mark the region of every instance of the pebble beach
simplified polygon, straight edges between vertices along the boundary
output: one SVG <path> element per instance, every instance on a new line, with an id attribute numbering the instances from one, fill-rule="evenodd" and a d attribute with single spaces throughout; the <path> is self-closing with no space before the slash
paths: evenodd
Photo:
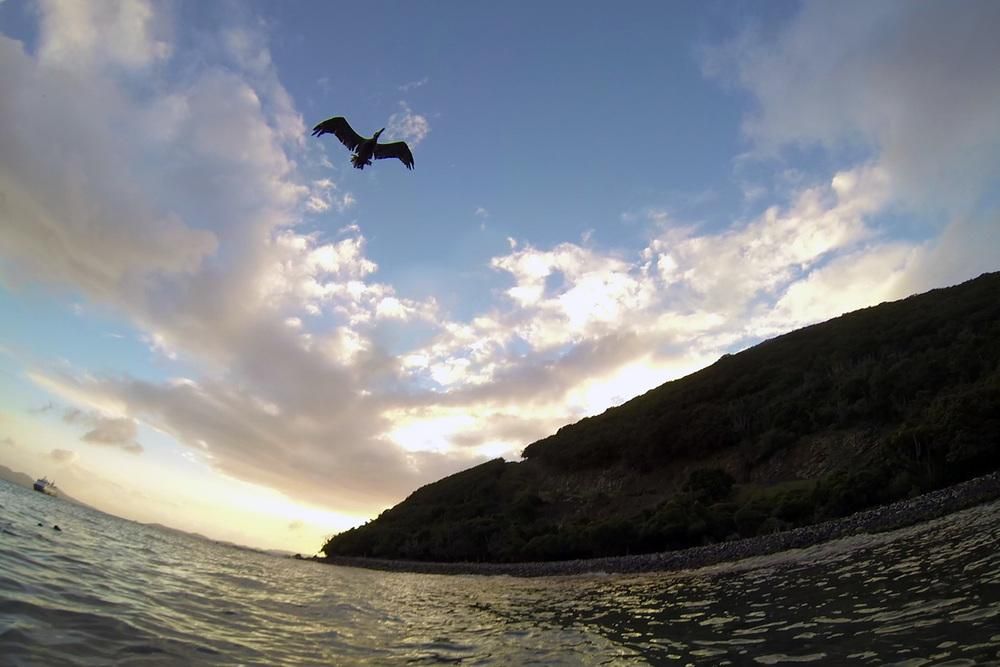
<path id="1" fill-rule="evenodd" d="M 665 552 L 562 561 L 512 563 L 446 562 L 427 562 L 339 556 L 314 558 L 321 563 L 388 571 L 457 575 L 462 574 L 527 577 L 560 576 L 600 573 L 633 573 L 684 570 L 807 547 L 848 536 L 889 531 L 938 518 L 1000 497 L 1000 471 L 909 499 L 862 511 L 848 516 L 772 534 Z"/>

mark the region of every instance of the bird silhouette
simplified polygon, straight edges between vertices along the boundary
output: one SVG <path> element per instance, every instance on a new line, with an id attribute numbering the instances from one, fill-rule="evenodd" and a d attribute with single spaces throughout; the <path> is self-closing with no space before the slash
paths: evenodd
<path id="1" fill-rule="evenodd" d="M 318 124 L 313 128 L 312 135 L 318 137 L 324 134 L 332 134 L 353 153 L 351 160 L 354 167 L 360 169 L 372 164 L 373 159 L 397 158 L 409 169 L 413 169 L 414 161 L 412 154 L 407 144 L 403 141 L 399 141 L 387 143 L 378 143 L 379 136 L 384 132 L 385 128 L 380 129 L 370 138 L 363 137 L 353 130 L 345 118 L 339 116 L 327 119 Z"/>

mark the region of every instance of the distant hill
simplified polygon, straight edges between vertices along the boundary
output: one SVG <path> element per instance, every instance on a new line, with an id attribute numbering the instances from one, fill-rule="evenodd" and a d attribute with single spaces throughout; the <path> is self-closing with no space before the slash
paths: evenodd
<path id="1" fill-rule="evenodd" d="M 143 523 L 143 525 L 165 532 L 182 535 L 202 541 L 213 542 L 214 540 L 202 534 L 190 531 L 186 531 L 162 524 L 153 522 L 155 523 Z"/>
<path id="2" fill-rule="evenodd" d="M 18 472 L 0 464 L 0 478 L 17 485 L 30 489 L 32 489 L 35 479 L 24 473 Z M 89 507 L 88 505 L 68 495 L 57 486 L 58 497 L 73 503 Z"/>
<path id="3" fill-rule="evenodd" d="M 0 478 L 16 485 L 31 488 L 35 480 L 26 474 L 15 471 L 0 464 Z"/>
<path id="4" fill-rule="evenodd" d="M 771 339 L 593 417 L 582 420 L 526 447 L 518 464 L 496 459 L 421 488 L 373 521 L 333 537 L 323 548 L 326 554 L 440 561 L 509 561 L 577 558 L 664 550 L 765 533 L 822 520 L 945 486 L 1000 468 L 1000 273 L 991 273 L 965 283 L 865 309 Z"/>
<path id="5" fill-rule="evenodd" d="M 144 525 L 164 532 L 181 535 L 198 540 L 245 551 L 283 557 L 288 557 L 294 555 L 294 552 L 286 550 L 270 549 L 262 549 L 248 546 L 228 541 L 214 539 L 197 532 L 186 531 L 158 523 L 144 523 Z"/>

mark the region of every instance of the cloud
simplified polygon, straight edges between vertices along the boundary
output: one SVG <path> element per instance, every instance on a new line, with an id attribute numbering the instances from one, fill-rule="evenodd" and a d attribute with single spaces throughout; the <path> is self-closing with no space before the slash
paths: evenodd
<path id="1" fill-rule="evenodd" d="M 0 438 L 0 445 L 9 446 L 16 446 L 16 442 L 13 438 L 9 436 L 4 436 L 6 437 Z"/>
<path id="2" fill-rule="evenodd" d="M 854 202 L 855 212 L 845 218 L 843 205 L 836 210 L 840 232 L 855 239 L 840 251 L 817 256 L 794 284 L 768 302 L 775 308 L 759 332 L 773 332 L 872 303 L 964 280 L 1000 266 L 1000 211 L 988 191 L 1000 177 L 1000 71 L 993 65 L 1000 57 L 1000 43 L 994 37 L 1000 26 L 1000 5 L 978 0 L 964 4 L 962 13 L 936 3 L 882 2 L 809 3 L 775 32 L 747 30 L 734 41 L 706 52 L 706 71 L 751 93 L 756 109 L 746 117 L 743 129 L 755 148 L 737 161 L 739 176 L 744 181 L 760 157 L 779 155 L 789 146 L 820 146 L 835 161 L 863 160 L 841 171 L 832 183 L 836 196 Z M 761 276 L 779 276 L 769 256 L 768 237 L 763 237 L 762 253 L 729 255 L 750 269 L 750 283 L 759 283 Z M 780 166 L 774 192 L 787 188 L 802 192 L 803 172 Z M 759 186 L 749 185 L 754 200 L 763 196 Z M 671 262 L 661 255 L 665 271 L 672 271 Z M 823 235 L 839 232 L 828 225 Z"/>
<path id="3" fill-rule="evenodd" d="M 201 63 L 175 81 L 166 70 L 150 70 L 148 82 L 155 95 L 140 95 L 102 58 L 94 58 L 95 67 L 72 75 L 88 114 L 74 116 L 75 127 L 47 117 L 70 104 L 65 84 L 11 39 L 0 42 L 0 68 L 16 73 L 26 95 L 0 99 L 3 110 L 16 106 L 0 120 L 0 139 L 21 152 L 6 151 L 0 178 L 18 198 L 0 203 L 12 223 L 0 230 L 0 269 L 9 282 L 32 279 L 80 291 L 87 299 L 117 308 L 137 326 L 150 347 L 170 359 L 183 359 L 201 370 L 197 383 L 147 383 L 125 377 L 70 381 L 39 371 L 30 375 L 38 384 L 75 404 L 113 416 L 90 424 L 85 440 L 136 451 L 135 420 L 146 421 L 204 455 L 217 470 L 316 502 L 372 510 L 424 482 L 468 465 L 473 458 L 402 452 L 383 438 L 382 396 L 398 382 L 395 361 L 375 342 L 382 328 L 403 321 L 429 321 L 437 306 L 399 297 L 391 286 L 371 280 L 377 266 L 364 255 L 364 239 L 357 226 L 350 226 L 334 239 L 296 231 L 302 213 L 349 208 L 355 199 L 328 179 L 306 180 L 295 169 L 301 121 L 278 79 L 261 34 L 250 29 L 224 31 L 220 56 L 228 66 Z M 72 149 L 58 154 L 30 148 L 30 136 L 52 136 L 43 122 L 59 128 L 59 143 Z M 418 140 L 427 132 L 427 123 L 404 107 L 396 120 Z M 77 211 L 97 213 L 80 221 Z"/>
<path id="4" fill-rule="evenodd" d="M 71 465 L 75 463 L 79 460 L 78 454 L 74 451 L 56 448 L 50 451 L 49 455 L 53 460 L 62 465 Z"/>
<path id="5" fill-rule="evenodd" d="M 387 137 L 400 137 L 414 146 L 418 145 L 430 133 L 430 124 L 425 116 L 413 113 L 409 106 L 404 102 L 400 102 L 401 111 L 392 114 L 386 127 Z"/>
<path id="6" fill-rule="evenodd" d="M 322 213 L 332 209 L 342 213 L 353 206 L 356 202 L 354 196 L 349 192 L 340 193 L 337 185 L 329 178 L 313 180 L 305 205 L 306 210 L 312 213 Z"/>
<path id="7" fill-rule="evenodd" d="M 835 175 L 828 184 L 806 188 L 798 193 L 788 208 L 772 206 L 751 222 L 710 236 L 694 234 L 684 228 L 668 230 L 652 242 L 645 253 L 649 270 L 657 272 L 666 285 L 680 284 L 689 288 L 711 308 L 720 310 L 728 316 L 742 316 L 747 305 L 760 296 L 776 296 L 793 279 L 800 278 L 832 255 L 856 246 L 876 234 L 867 222 L 868 217 L 880 211 L 887 198 L 887 177 L 879 167 L 866 166 Z"/>
<path id="8" fill-rule="evenodd" d="M 997 261 L 997 217 L 989 211 L 951 214 L 938 236 L 896 240 L 877 221 L 914 182 L 889 149 L 893 135 L 847 129 L 822 118 L 814 126 L 775 105 L 782 92 L 793 111 L 814 84 L 767 55 L 766 41 L 743 41 L 748 60 L 736 80 L 761 100 L 761 111 L 747 127 L 757 147 L 801 141 L 839 144 L 858 134 L 874 147 L 872 153 L 827 175 L 788 173 L 772 191 L 775 201 L 719 230 L 686 223 L 683 206 L 628 206 L 632 218 L 650 228 L 643 248 L 608 250 L 589 241 L 543 245 L 515 239 L 486 266 L 503 284 L 468 316 L 453 317 L 434 298 L 412 299 L 381 278 L 360 225 L 351 222 L 336 232 L 311 231 L 309 215 L 346 212 L 354 198 L 331 180 L 308 173 L 301 118 L 279 79 L 262 30 L 237 26 L 220 30 L 214 51 L 187 53 L 170 45 L 169 17 L 155 12 L 153 21 L 138 20 L 123 55 L 96 40 L 62 36 L 69 22 L 44 23 L 41 43 L 63 44 L 52 53 L 75 53 L 85 68 L 51 64 L 16 41 L 0 37 L 0 74 L 19 95 L 0 96 L 0 192 L 0 279 L 11 285 L 36 281 L 122 313 L 177 377 L 162 381 L 62 367 L 30 369 L 35 384 L 77 407 L 84 442 L 138 451 L 138 422 L 171 436 L 213 469 L 312 503 L 365 513 L 397 501 L 416 487 L 492 456 L 512 454 L 575 417 L 592 414 L 773 333 L 909 292 L 929 281 L 956 282 Z M 429 133 L 429 123 L 404 103 L 388 122 L 393 134 L 417 143 Z M 100 27 L 103 7 L 81 10 L 80 35 Z M 787 28 L 789 36 L 816 30 L 809 8 Z M 871 55 L 886 55 L 882 46 L 846 37 Z M 795 40 L 781 36 L 783 52 L 799 56 Z M 866 30 L 861 20 L 830 26 Z M 847 17 L 864 14 L 852 4 Z"/>
<path id="9" fill-rule="evenodd" d="M 142 69 L 168 57 L 172 49 L 170 43 L 158 31 L 165 24 L 156 20 L 153 2 L 141 0 L 112 0 L 96 3 L 83 3 L 70 0 L 40 0 L 39 5 L 41 10 L 42 38 L 39 48 L 40 59 L 44 64 L 68 69 L 113 66 L 131 70 Z"/>
<path id="10" fill-rule="evenodd" d="M 421 87 L 425 85 L 430 81 L 429 77 L 423 77 L 423 78 L 405 83 L 397 87 L 399 91 L 406 92 Z"/>
<path id="11" fill-rule="evenodd" d="M 525 246 L 506 256 L 494 258 L 491 265 L 510 274 L 516 285 L 506 290 L 507 295 L 530 317 L 524 317 L 517 328 L 517 334 L 533 347 L 550 347 L 576 341 L 591 334 L 616 328 L 625 313 L 643 309 L 653 299 L 652 286 L 634 272 L 627 262 L 607 254 L 602 254 L 571 243 L 562 243 L 550 251 L 541 252 L 530 246 Z"/>
<path id="12" fill-rule="evenodd" d="M 262 109 L 272 120 L 271 126 L 281 140 L 297 146 L 304 145 L 306 127 L 301 116 L 296 110 L 291 96 L 281 83 L 270 53 L 267 36 L 260 25 L 245 26 L 229 26 L 221 31 L 221 43 L 224 53 L 234 62 L 248 82 L 259 93 L 258 97 Z"/>
<path id="13" fill-rule="evenodd" d="M 117 446 L 130 453 L 142 453 L 143 447 L 136 441 L 137 431 L 136 421 L 125 418 L 104 418 L 97 421 L 96 426 L 82 436 L 82 440 L 94 444 Z"/>
<path id="14" fill-rule="evenodd" d="M 82 424 L 89 430 L 80 437 L 82 441 L 96 445 L 117 447 L 129 453 L 136 454 L 142 453 L 144 448 L 137 440 L 138 430 L 137 423 L 132 419 L 124 417 L 110 417 L 94 412 L 85 413 L 78 409 L 72 408 L 65 411 L 63 417 L 64 421 L 71 424 Z"/>
<path id="15" fill-rule="evenodd" d="M 915 293 L 954 283 L 974 275 L 997 270 L 1000 265 L 1000 210 L 995 208 L 984 212 L 955 217 L 936 238 L 919 245 L 910 269 L 901 278 L 900 289 L 901 293 Z"/>
<path id="16" fill-rule="evenodd" d="M 745 120 L 745 132 L 761 150 L 774 150 L 789 144 L 822 145 L 832 150 L 868 148 L 893 179 L 899 196 L 915 209 L 967 209 L 995 179 L 1000 160 L 1000 69 L 994 65 L 1000 60 L 1000 5 L 990 0 L 964 2 L 959 12 L 946 3 L 900 2 L 865 2 L 809 3 L 773 37 L 749 31 L 734 42 L 709 52 L 705 67 L 710 73 L 729 78 L 753 95 L 758 109 Z"/>
<path id="17" fill-rule="evenodd" d="M 370 511 L 408 493 L 416 486 L 481 460 L 467 456 L 447 456 L 425 452 L 406 452 L 378 436 L 388 425 L 381 413 L 381 399 L 363 396 L 354 389 L 356 382 L 327 368 L 309 371 L 306 365 L 317 360 L 305 356 L 297 362 L 284 357 L 282 378 L 295 383 L 296 397 L 255 393 L 220 380 L 178 380 L 164 385 L 127 378 L 100 378 L 52 374 L 41 379 L 49 389 L 61 395 L 88 396 L 93 403 L 119 403 L 129 413 L 202 453 L 205 461 L 222 473 L 270 487 L 313 503 L 335 505 L 347 511 Z"/>
<path id="18" fill-rule="evenodd" d="M 655 233 L 646 247 L 632 256 L 564 242 L 546 250 L 512 240 L 510 253 L 493 258 L 492 266 L 513 281 L 503 292 L 507 299 L 467 323 L 446 323 L 440 336 L 403 358 L 403 367 L 412 377 L 441 386 L 439 403 L 476 416 L 476 438 L 455 433 L 452 442 L 473 445 L 504 438 L 515 414 L 524 426 L 521 436 L 537 433 L 571 414 L 591 414 L 760 339 L 862 307 L 931 287 L 967 279 L 1000 263 L 1000 244 L 986 242 L 996 236 L 996 218 L 987 218 L 974 227 L 980 235 L 968 244 L 954 247 L 951 239 L 973 238 L 969 224 L 956 222 L 940 239 L 895 241 L 874 223 L 889 201 L 893 181 L 877 162 L 838 172 L 825 183 L 801 186 L 784 205 L 772 205 L 758 215 L 714 232 L 662 221 L 650 221 Z M 440 419 L 451 413 L 444 408 L 420 408 L 423 419 Z M 979 247 L 979 260 L 962 264 L 971 246 Z M 933 284 L 919 278 L 941 264 Z"/>
<path id="19" fill-rule="evenodd" d="M 138 284 L 173 274 L 192 274 L 216 248 L 216 238 L 211 232 L 189 226 L 171 209 L 150 202 L 128 166 L 140 156 L 124 137 L 142 131 L 135 126 L 135 117 L 117 105 L 119 91 L 83 73 L 67 70 L 53 70 L 33 60 L 18 43 L 0 35 L 0 75 L 20 92 L 0 99 L 0 149 L 5 159 L 0 171 L 0 215 L 6 221 L 0 229 L 4 257 L 0 265 L 0 281 L 16 286 L 31 280 L 54 285 L 74 284 L 107 300 L 127 293 Z M 88 109 L 88 113 L 64 114 L 69 106 Z"/>

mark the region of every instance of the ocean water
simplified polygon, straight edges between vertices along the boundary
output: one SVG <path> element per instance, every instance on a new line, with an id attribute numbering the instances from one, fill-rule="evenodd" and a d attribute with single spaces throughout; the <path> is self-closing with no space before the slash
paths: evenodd
<path id="1" fill-rule="evenodd" d="M 0 665 L 138 665 L 153 664 L 374 665 L 451 663 L 475 665 L 712 664 L 1000 665 L 1000 503 L 985 505 L 926 524 L 876 536 L 860 536 L 801 550 L 688 572 L 519 579 L 504 577 L 422 575 L 368 571 L 262 555 L 161 531 L 80 507 L 0 481 Z"/>

